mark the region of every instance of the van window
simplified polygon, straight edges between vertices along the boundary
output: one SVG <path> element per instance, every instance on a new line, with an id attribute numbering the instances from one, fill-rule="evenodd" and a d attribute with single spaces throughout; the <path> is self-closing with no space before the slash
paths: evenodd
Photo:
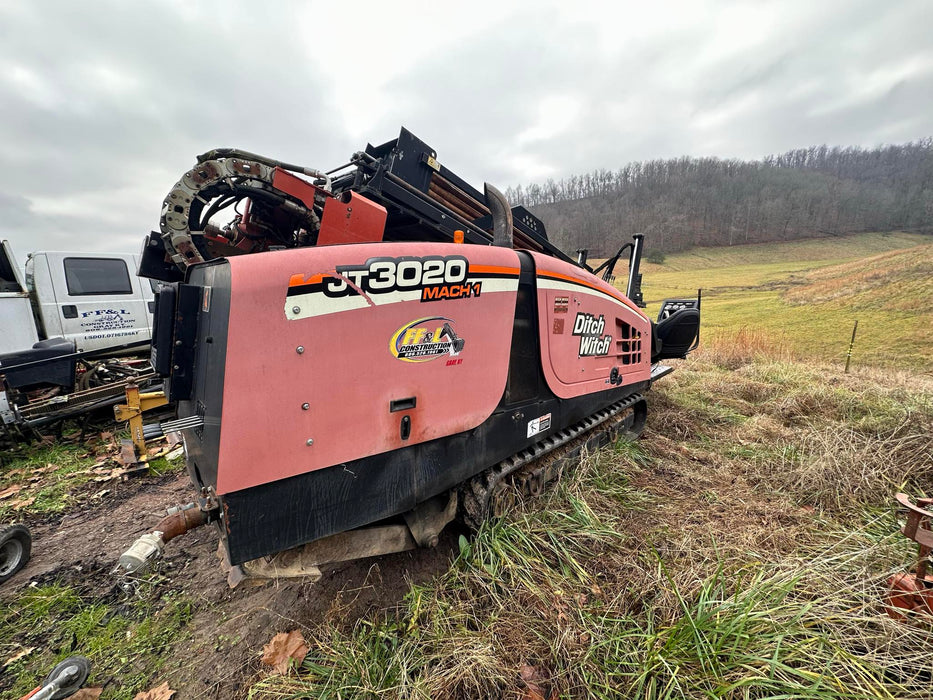
<path id="1" fill-rule="evenodd" d="M 84 258 L 67 258 L 63 261 L 68 292 L 71 296 L 89 295 L 122 294 L 132 294 L 132 288 L 127 266 L 124 260 L 118 259 Z"/>

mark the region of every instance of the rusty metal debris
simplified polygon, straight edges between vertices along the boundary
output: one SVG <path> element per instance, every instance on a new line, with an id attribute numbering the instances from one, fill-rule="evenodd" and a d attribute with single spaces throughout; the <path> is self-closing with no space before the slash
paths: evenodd
<path id="1" fill-rule="evenodd" d="M 919 545 L 919 556 L 914 572 L 897 574 L 889 578 L 885 610 L 888 615 L 894 619 L 902 621 L 914 614 L 923 614 L 933 616 L 933 576 L 927 574 L 930 557 L 933 552 L 933 513 L 925 509 L 933 505 L 933 498 L 918 499 L 915 505 L 905 493 L 899 493 L 895 496 L 897 503 L 907 511 L 907 521 L 901 533 Z"/>

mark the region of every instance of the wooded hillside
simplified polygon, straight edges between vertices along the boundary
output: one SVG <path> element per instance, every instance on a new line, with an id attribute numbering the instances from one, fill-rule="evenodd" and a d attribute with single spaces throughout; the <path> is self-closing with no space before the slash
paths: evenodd
<path id="1" fill-rule="evenodd" d="M 692 157 L 631 163 L 616 171 L 604 170 L 507 189 L 510 203 L 525 205 L 544 221 L 551 239 L 566 250 L 589 247 L 591 257 L 606 257 L 634 232 L 646 232 L 646 248 L 671 252 L 699 245 L 726 245 L 883 230 L 933 231 L 933 138 L 876 148 L 812 146 L 754 161 Z"/>

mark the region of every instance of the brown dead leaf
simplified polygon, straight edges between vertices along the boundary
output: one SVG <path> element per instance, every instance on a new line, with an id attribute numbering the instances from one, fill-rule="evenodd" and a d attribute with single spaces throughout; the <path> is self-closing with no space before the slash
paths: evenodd
<path id="1" fill-rule="evenodd" d="M 127 473 L 126 469 L 118 467 L 110 470 L 100 476 L 92 478 L 91 481 L 96 482 L 104 482 L 123 477 Z"/>
<path id="2" fill-rule="evenodd" d="M 89 688 L 81 688 L 75 693 L 69 696 L 69 700 L 97 700 L 100 696 L 103 690 L 103 687 L 91 687 Z"/>
<path id="3" fill-rule="evenodd" d="M 160 685 L 147 691 L 137 693 L 133 700 L 169 700 L 175 695 L 176 691 L 169 688 L 168 682 L 165 682 Z"/>
<path id="4" fill-rule="evenodd" d="M 113 438 L 113 433 L 109 431 L 104 431 L 100 433 L 100 439 L 102 440 L 107 441 Z"/>
<path id="5" fill-rule="evenodd" d="M 12 508 L 17 511 L 29 506 L 35 501 L 35 497 L 29 497 L 31 498 L 18 499 L 10 504 Z"/>
<path id="6" fill-rule="evenodd" d="M 294 658 L 299 665 L 303 661 L 309 650 L 308 646 L 302 634 L 298 629 L 287 633 L 276 634 L 263 648 L 262 664 L 273 667 L 273 671 L 278 674 L 287 674 L 290 660 Z"/>
<path id="7" fill-rule="evenodd" d="M 15 484 L 0 491 L 0 499 L 6 499 L 22 490 L 22 485 Z"/>
<path id="8" fill-rule="evenodd" d="M 518 673 L 525 685 L 525 691 L 522 696 L 522 700 L 556 700 L 557 696 L 557 691 L 553 690 L 550 695 L 545 696 L 542 684 L 546 685 L 548 682 L 548 676 L 546 671 L 536 666 L 531 666 L 528 664 L 523 664 Z"/>

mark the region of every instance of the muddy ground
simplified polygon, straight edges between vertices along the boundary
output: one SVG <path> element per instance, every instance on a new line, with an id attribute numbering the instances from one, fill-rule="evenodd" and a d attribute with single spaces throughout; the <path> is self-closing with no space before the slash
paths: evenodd
<path id="1" fill-rule="evenodd" d="M 219 535 L 211 526 L 191 532 L 168 544 L 160 571 L 163 591 L 180 591 L 192 600 L 195 613 L 187 627 L 193 637 L 171 651 L 173 656 L 153 685 L 166 681 L 178 691 L 177 698 L 229 698 L 239 696 L 261 671 L 259 663 L 263 645 L 275 634 L 325 619 L 333 624 L 347 627 L 371 610 L 391 607 L 401 600 L 412 582 L 421 582 L 446 569 L 455 554 L 458 533 L 449 527 L 437 547 L 338 565 L 325 571 L 323 579 L 313 584 L 300 580 L 281 580 L 260 586 L 244 584 L 230 590 L 217 555 Z M 194 493 L 186 474 L 176 473 L 160 477 L 142 476 L 123 482 L 110 482 L 108 495 L 62 516 L 36 522 L 27 521 L 33 533 L 33 559 L 0 589 L 0 597 L 6 597 L 33 583 L 67 582 L 103 599 L 124 595 L 111 572 L 118 557 L 139 535 L 151 530 L 169 506 L 190 501 Z"/>

